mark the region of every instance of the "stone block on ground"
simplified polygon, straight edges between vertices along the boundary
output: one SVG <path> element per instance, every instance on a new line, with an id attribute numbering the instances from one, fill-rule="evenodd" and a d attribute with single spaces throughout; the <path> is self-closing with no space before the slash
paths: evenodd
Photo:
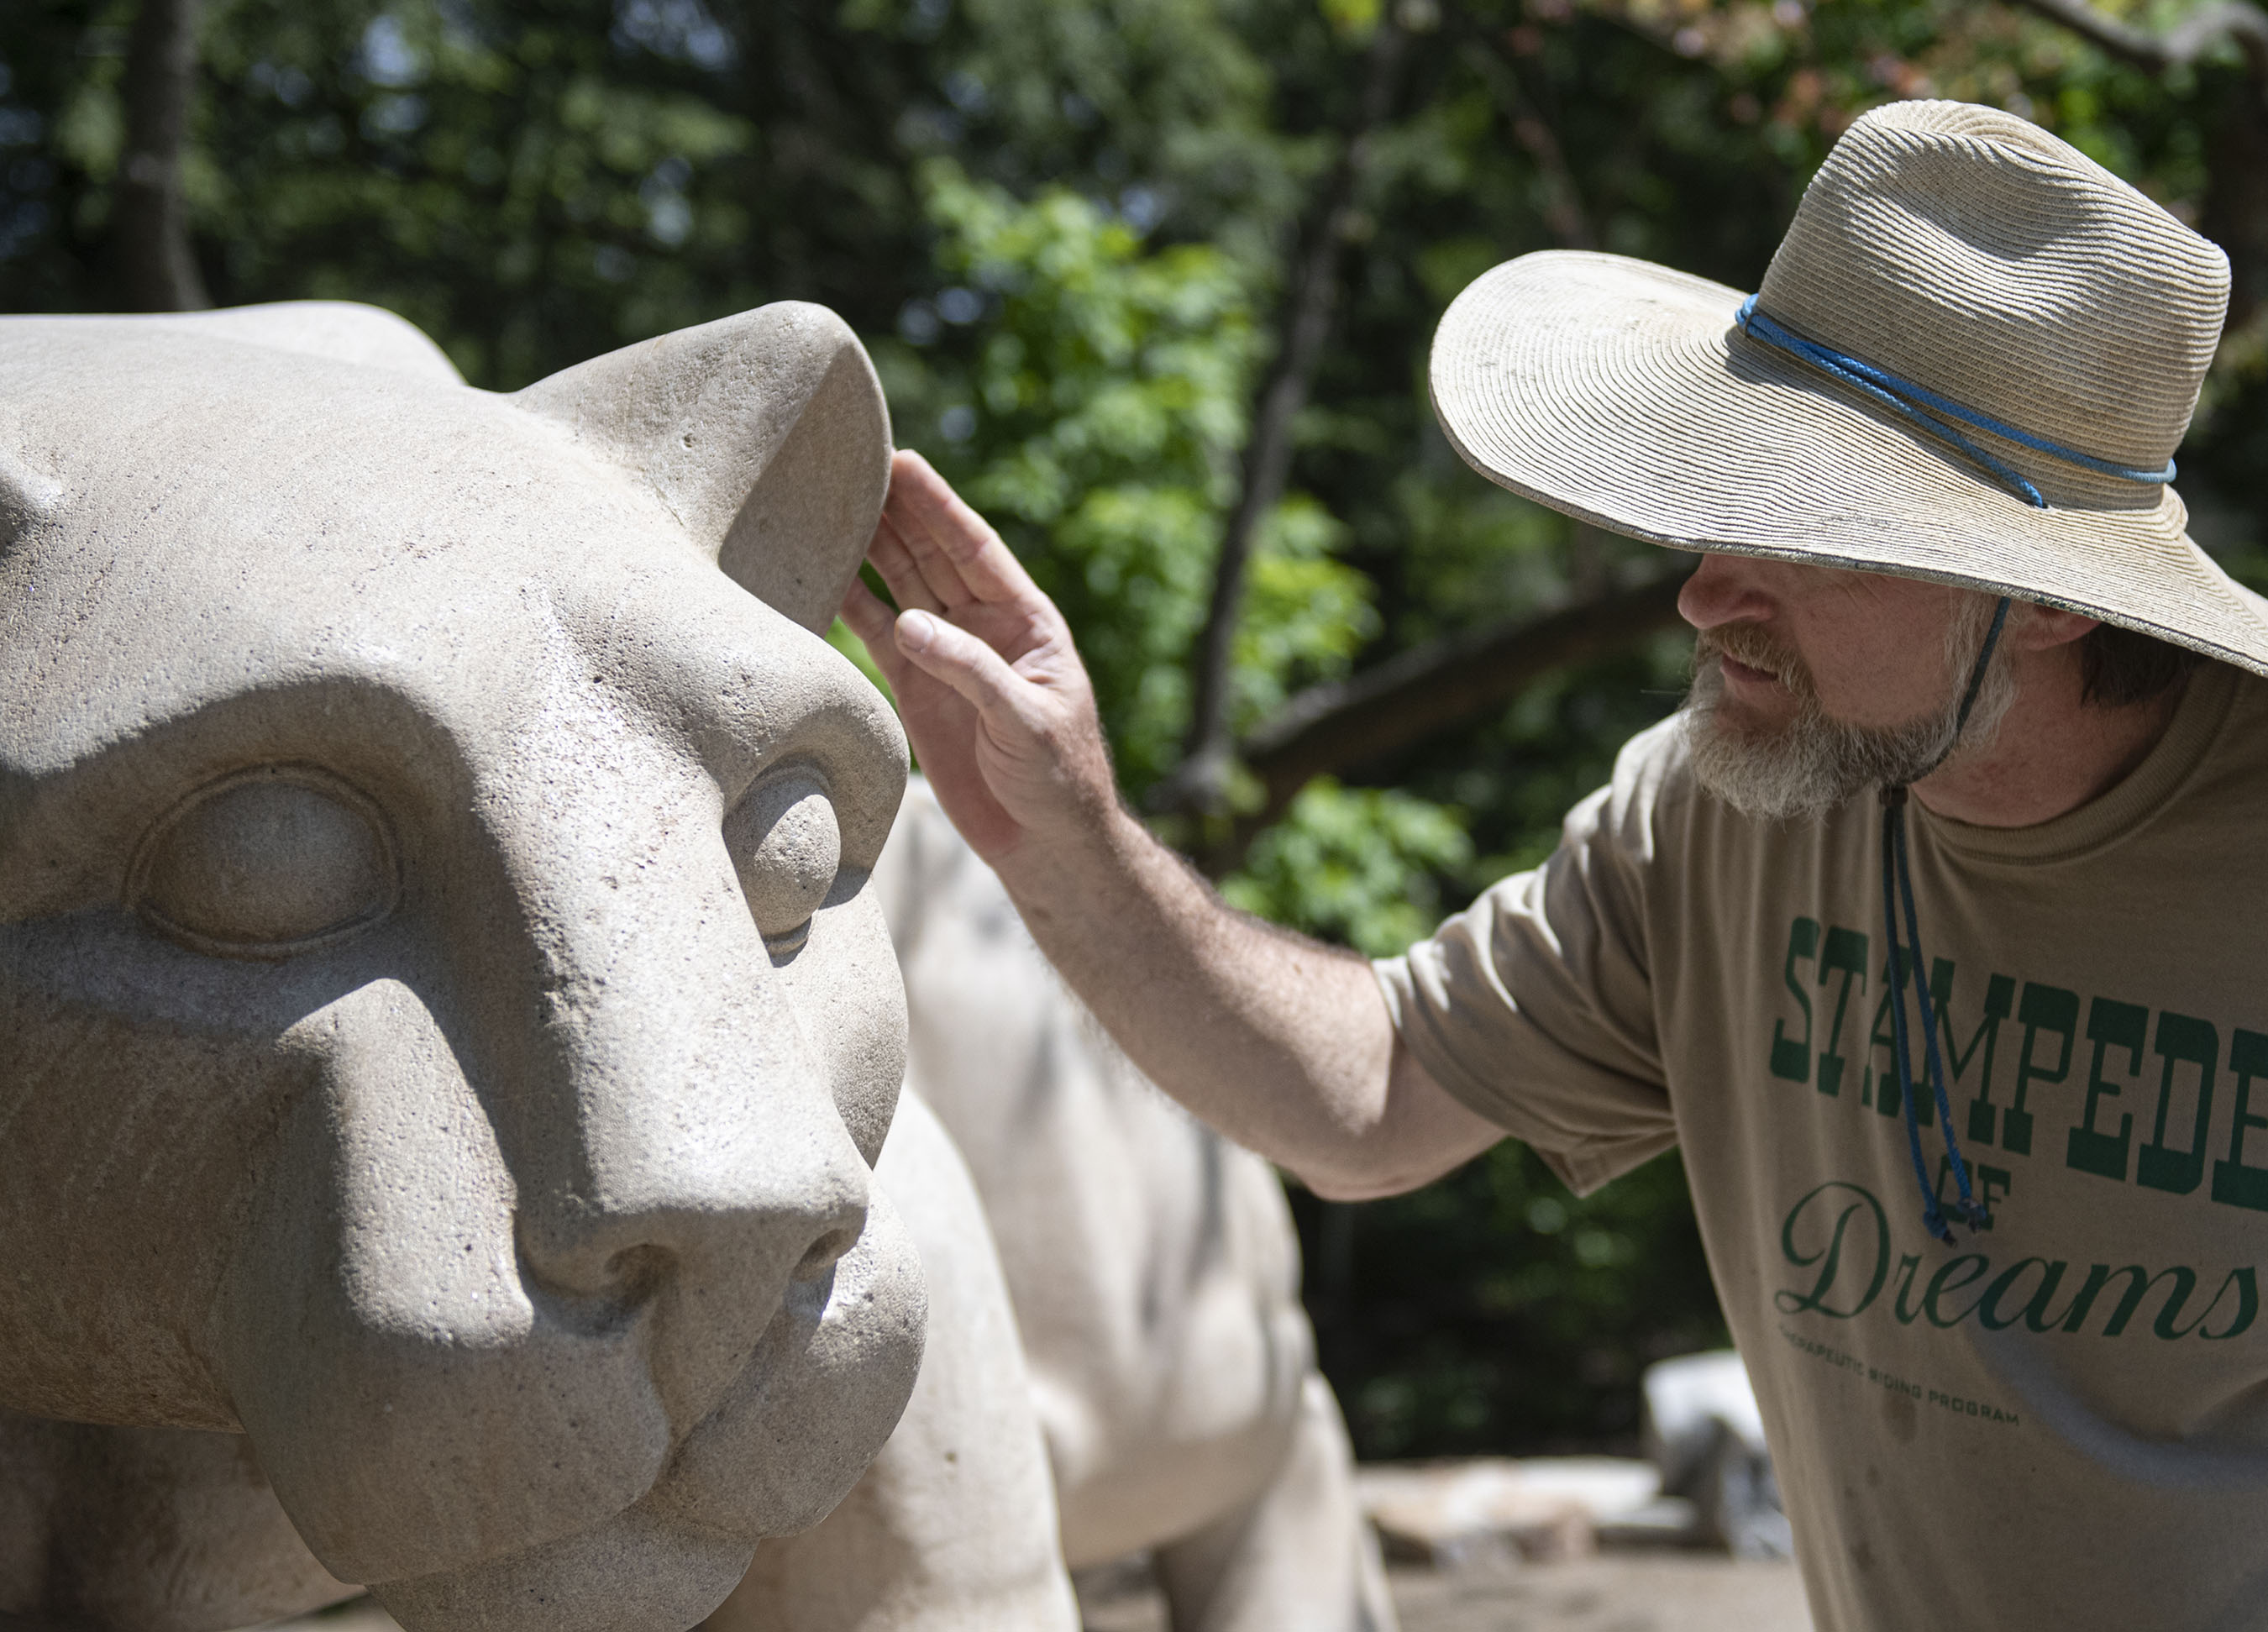
<path id="1" fill-rule="evenodd" d="M 1541 1561 L 1579 1558 L 1596 1551 L 1601 1529 L 1644 1513 L 1660 1494 L 1658 1475 L 1647 1462 L 1612 1458 L 1476 1459 L 1433 1463 L 1373 1465 L 1361 1469 L 1358 1481 L 1360 1501 L 1391 1561 L 1450 1568 L 1494 1555 Z"/>

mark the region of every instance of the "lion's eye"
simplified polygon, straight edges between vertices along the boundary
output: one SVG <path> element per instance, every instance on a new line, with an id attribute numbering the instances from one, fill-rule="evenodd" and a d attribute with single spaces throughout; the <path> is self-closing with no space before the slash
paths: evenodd
<path id="1" fill-rule="evenodd" d="M 752 916 L 774 954 L 789 953 L 803 945 L 814 914 L 823 904 L 841 867 L 841 837 L 836 812 L 821 783 L 809 772 L 792 771 L 757 783 L 725 819 L 725 833 Z"/>
<path id="2" fill-rule="evenodd" d="M 246 958 L 282 958 L 324 946 L 378 922 L 392 908 L 399 893 L 399 872 L 379 813 L 364 797 L 325 772 L 304 767 L 269 767 L 232 776 L 201 790 L 162 820 L 141 849 L 129 886 L 132 906 L 153 926 L 196 951 Z"/>

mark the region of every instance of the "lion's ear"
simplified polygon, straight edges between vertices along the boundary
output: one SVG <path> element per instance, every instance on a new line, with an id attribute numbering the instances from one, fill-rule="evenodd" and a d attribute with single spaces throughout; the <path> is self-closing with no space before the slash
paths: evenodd
<path id="1" fill-rule="evenodd" d="M 20 537 L 62 511 L 65 497 L 63 485 L 21 456 L 7 431 L 20 428 L 9 423 L 15 416 L 0 413 L 0 552 L 4 552 Z"/>
<path id="2" fill-rule="evenodd" d="M 625 348 L 550 376 L 516 394 L 517 404 L 567 424 L 606 457 L 642 476 L 732 578 L 780 612 L 814 631 L 826 629 L 862 559 L 887 490 L 891 445 L 887 408 L 871 363 L 847 324 L 823 306 L 787 301 Z"/>

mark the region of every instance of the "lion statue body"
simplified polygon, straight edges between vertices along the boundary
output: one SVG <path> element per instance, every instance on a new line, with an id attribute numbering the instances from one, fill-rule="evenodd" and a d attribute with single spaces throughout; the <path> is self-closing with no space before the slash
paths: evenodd
<path id="1" fill-rule="evenodd" d="M 909 1084 L 934 1108 L 968 1160 L 998 1245 L 1032 1372 L 1035 1405 L 1054 1467 L 1064 1555 L 1075 1570 L 1146 1553 L 1177 1632 L 1392 1632 L 1395 1621 L 1373 1533 L 1358 1507 L 1351 1450 L 1336 1398 L 1315 1367 L 1313 1335 L 1300 1299 L 1299 1245 L 1278 1179 L 1265 1161 L 1197 1122 L 1166 1098 L 1105 1035 L 1034 945 L 1000 882 L 959 836 L 924 783 L 913 780 L 874 878 L 906 979 L 910 1028 Z"/>
<path id="2" fill-rule="evenodd" d="M 306 1610 L 366 1584 L 412 1629 L 677 1632 L 705 1617 L 771 1548 L 743 1592 L 783 1626 L 1070 1626 L 1037 1432 L 966 1377 L 1023 1377 L 981 1217 L 947 1139 L 910 1101 L 893 1132 L 905 1057 L 903 996 L 870 875 L 901 797 L 906 750 L 888 707 L 819 636 L 857 566 L 887 481 L 888 423 L 865 353 L 823 308 L 784 304 L 644 342 L 503 396 L 468 388 L 416 329 L 372 309 L 316 304 L 165 318 L 0 320 L 0 1614 L 21 1625 L 197 1632 Z M 953 1322 L 924 1363 L 925 1261 Z"/>

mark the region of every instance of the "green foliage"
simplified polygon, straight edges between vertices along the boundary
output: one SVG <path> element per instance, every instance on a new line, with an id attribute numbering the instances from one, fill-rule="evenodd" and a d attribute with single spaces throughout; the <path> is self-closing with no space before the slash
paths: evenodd
<path id="1" fill-rule="evenodd" d="M 1295 493 L 1278 504 L 1261 529 L 1248 569 L 1244 608 L 1233 650 L 1235 683 L 1231 723 L 1247 730 L 1284 705 L 1297 686 L 1342 677 L 1379 630 L 1370 581 L 1337 557 L 1347 540 L 1346 530 L 1312 496 Z"/>
<path id="2" fill-rule="evenodd" d="M 1578 527 L 1474 476 L 1434 429 L 1425 389 L 1426 348 L 1443 306 L 1479 270 L 1525 251 L 1587 244 L 1754 288 L 1811 171 L 1858 112 L 1897 95 L 1968 96 L 2036 117 L 2232 248 L 2238 312 L 2181 464 L 2198 536 L 2252 584 L 2268 588 L 2268 152 L 2248 132 L 2257 94 L 2233 51 L 2154 80 L 2029 12 L 1994 0 L 233 0 L 210 7 L 186 187 L 202 269 L 221 303 L 341 295 L 392 306 L 433 333 L 475 384 L 507 389 L 612 347 L 782 298 L 825 301 L 869 339 L 904 443 L 925 451 L 987 511 L 1079 629 L 1130 796 L 1174 770 L 1189 720 L 1189 661 L 1293 264 L 1360 101 L 1371 40 L 1388 17 L 1409 31 L 1393 99 L 1340 228 L 1343 267 L 1330 342 L 1296 430 L 1288 494 L 1261 528 L 1233 651 L 1233 718 L 1248 731 L 1299 692 L 1442 636 L 1555 609 L 1663 570 L 1661 553 Z M 1398 1453 L 1565 1442 L 1626 1433 L 1644 1360 L 1721 1336 L 1674 1158 L 1579 1203 L 1528 1153 L 1507 1147 L 1419 1195 L 1348 1209 L 1298 1199 L 1326 1356 L 1365 1450 Z M 1675 705 L 1684 652 L 1667 638 L 1534 685 L 1509 708 L 1307 789 L 1226 886 L 1240 906 L 1372 952 L 1390 952 L 1490 880 L 1548 854 L 1565 807 L 1605 776 L 1619 743 Z M 113 302 L 104 248 L 126 126 L 120 98 L 129 0 L 20 0 L 0 9 L 0 310 L 100 310 Z M 2103 0 L 2144 26 L 2189 15 L 2193 0 Z"/>
<path id="3" fill-rule="evenodd" d="M 974 184 L 950 161 L 932 160 L 923 170 L 924 205 L 938 231 L 932 262 L 947 286 L 906 313 L 888 370 L 907 443 L 925 447 L 1005 534 L 1082 633 L 1082 645 L 1127 776 L 1138 784 L 1168 768 L 1188 707 L 1180 659 L 1201 620 L 1224 513 L 1230 501 L 1256 346 L 1248 287 L 1235 265 L 1213 246 L 1190 243 L 1152 251 L 1123 218 L 1071 191 L 1051 188 L 1027 205 L 995 184 Z"/>
<path id="4" fill-rule="evenodd" d="M 1152 245 L 1120 214 L 1059 187 L 1024 203 L 998 184 L 973 183 L 955 163 L 932 158 L 921 168 L 921 191 L 935 234 L 931 263 L 946 286 L 902 312 L 897 340 L 879 348 L 905 444 L 922 446 L 996 524 L 1079 630 L 1126 784 L 1136 793 L 1175 763 L 1189 708 L 1185 655 L 1204 616 L 1262 352 L 1251 272 L 1213 244 Z M 1366 579 L 1334 558 L 1344 533 L 1314 500 L 1296 494 L 1278 506 L 1261 531 L 1236 649 L 1239 714 L 1248 723 L 1279 704 L 1298 682 L 1344 673 L 1375 628 Z"/>
<path id="5" fill-rule="evenodd" d="M 1530 1150 L 1507 1143 L 1438 1184 L 1391 1202 L 1355 1208 L 1293 1197 L 1308 1246 L 1309 1300 L 1326 1368 L 1339 1383 L 1355 1440 L 1373 1457 L 1557 1451 L 1610 1445 L 1635 1450 L 1638 1373 L 1652 1361 L 1724 1342 L 1723 1327 L 1687 1209 L 1684 1173 L 1674 1151 L 1587 1198 L 1575 1197 Z"/>
<path id="6" fill-rule="evenodd" d="M 1347 789 L 1331 778 L 1318 778 L 1298 795 L 1285 820 L 1265 830 L 1255 842 L 1241 871 L 1223 881 L 1222 893 L 1233 906 L 1378 957 L 1396 954 L 1432 929 L 1440 915 L 1437 878 L 1463 873 L 1472 860 L 1471 844 L 1456 812 L 1394 789 Z"/>

